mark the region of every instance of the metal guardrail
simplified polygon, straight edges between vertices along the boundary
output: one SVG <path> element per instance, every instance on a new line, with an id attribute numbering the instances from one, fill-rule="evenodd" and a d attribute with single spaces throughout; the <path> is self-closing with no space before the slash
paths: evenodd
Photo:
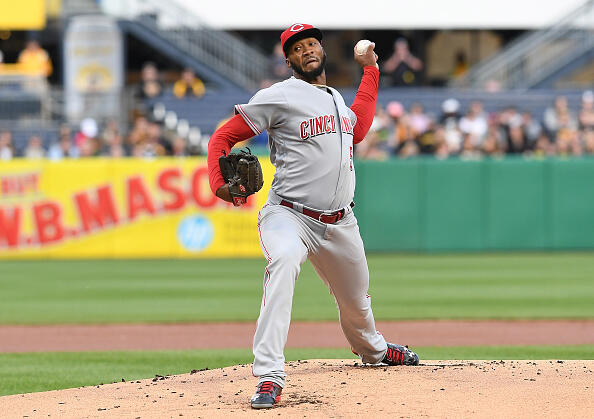
<path id="1" fill-rule="evenodd" d="M 502 51 L 482 61 L 473 67 L 462 77 L 453 81 L 449 84 L 454 87 L 465 87 L 484 88 L 487 83 L 495 82 L 502 88 L 506 89 L 531 87 L 547 76 L 578 57 L 594 48 L 594 0 L 588 0 L 580 6 L 548 28 L 528 33 L 520 37 L 509 45 Z"/>
<path id="2" fill-rule="evenodd" d="M 49 93 L 49 86 L 45 76 L 40 76 L 24 74 L 20 74 L 17 72 L 10 71 L 8 72 L 0 72 L 0 119 L 4 120 L 29 119 L 49 119 L 51 112 L 51 101 Z"/>
<path id="3" fill-rule="evenodd" d="M 67 17 L 73 15 L 95 13 L 100 13 L 100 8 L 95 0 L 62 0 L 61 13 L 63 17 Z"/>
<path id="4" fill-rule="evenodd" d="M 211 28 L 194 13 L 173 1 L 149 0 L 141 0 L 139 9 L 143 12 L 134 17 L 135 21 L 140 23 L 154 31 L 183 50 L 188 54 L 239 85 L 249 90 L 256 90 L 260 85 L 261 80 L 267 76 L 268 70 L 268 57 L 259 50 L 247 44 L 241 40 L 224 31 Z"/>

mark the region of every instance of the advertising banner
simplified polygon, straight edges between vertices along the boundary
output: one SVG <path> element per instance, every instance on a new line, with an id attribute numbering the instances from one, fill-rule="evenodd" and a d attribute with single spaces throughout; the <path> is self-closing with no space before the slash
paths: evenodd
<path id="1" fill-rule="evenodd" d="M 80 15 L 71 18 L 65 32 L 63 47 L 64 53 L 64 75 L 65 107 L 66 113 L 70 120 L 80 120 L 84 117 L 103 118 L 117 118 L 120 114 L 120 98 L 124 80 L 123 45 L 122 35 L 116 21 L 109 17 L 101 15 Z"/>
<path id="2" fill-rule="evenodd" d="M 45 28 L 46 24 L 46 0 L 20 0 L 11 2 L 4 1 L 0 7 L 0 29 L 7 30 L 40 30 Z"/>
<path id="3" fill-rule="evenodd" d="M 134 258 L 257 257 L 261 256 L 256 224 L 258 211 L 265 202 L 274 171 L 273 166 L 265 158 L 261 159 L 265 178 L 264 188 L 249 199 L 246 205 L 237 208 L 215 197 L 209 189 L 207 164 L 205 158 L 115 159 L 95 158 L 55 162 L 23 160 L 0 164 L 0 258 Z"/>

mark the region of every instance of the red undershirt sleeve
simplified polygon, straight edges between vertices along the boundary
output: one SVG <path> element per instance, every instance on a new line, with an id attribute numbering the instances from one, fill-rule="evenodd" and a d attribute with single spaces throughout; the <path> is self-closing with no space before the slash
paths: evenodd
<path id="1" fill-rule="evenodd" d="M 213 133 L 209 141 L 208 147 L 207 158 L 209 181 L 210 187 L 213 193 L 216 194 L 217 189 L 225 184 L 220 170 L 218 161 L 219 157 L 225 153 L 229 154 L 232 146 L 239 142 L 250 138 L 255 135 L 254 131 L 251 129 L 240 115 L 235 115 L 228 121 Z"/>
<path id="2" fill-rule="evenodd" d="M 357 115 L 357 121 L 354 130 L 353 143 L 356 144 L 362 141 L 369 130 L 373 121 L 376 106 L 379 83 L 379 70 L 373 66 L 365 66 L 362 79 L 355 98 L 350 108 Z"/>

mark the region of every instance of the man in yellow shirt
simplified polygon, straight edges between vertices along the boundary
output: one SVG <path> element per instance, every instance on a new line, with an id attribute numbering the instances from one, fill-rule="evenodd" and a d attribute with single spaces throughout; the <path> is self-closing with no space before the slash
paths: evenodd
<path id="1" fill-rule="evenodd" d="M 205 88 L 204 84 L 201 79 L 195 76 L 194 72 L 189 68 L 185 68 L 183 71 L 180 79 L 176 81 L 173 87 L 173 92 L 175 96 L 179 98 L 188 97 L 201 97 L 205 92 Z"/>
<path id="2" fill-rule="evenodd" d="M 28 75 L 37 76 L 43 76 L 47 77 L 51 74 L 53 69 L 51 61 L 47 52 L 40 46 L 38 42 L 34 40 L 28 41 L 24 50 L 19 54 L 18 63 L 22 72 Z"/>

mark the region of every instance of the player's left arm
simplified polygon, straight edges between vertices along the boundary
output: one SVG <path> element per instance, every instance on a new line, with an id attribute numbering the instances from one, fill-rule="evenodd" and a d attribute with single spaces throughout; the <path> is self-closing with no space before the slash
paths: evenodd
<path id="1" fill-rule="evenodd" d="M 363 69 L 363 76 L 353 103 L 350 107 L 357 117 L 357 121 L 354 128 L 353 144 L 356 144 L 362 141 L 369 130 L 373 121 L 375 113 L 379 83 L 379 71 L 377 61 L 378 57 L 373 50 L 374 44 L 373 47 L 369 47 L 365 54 L 358 54 L 354 51 L 355 60 L 360 64 Z"/>

